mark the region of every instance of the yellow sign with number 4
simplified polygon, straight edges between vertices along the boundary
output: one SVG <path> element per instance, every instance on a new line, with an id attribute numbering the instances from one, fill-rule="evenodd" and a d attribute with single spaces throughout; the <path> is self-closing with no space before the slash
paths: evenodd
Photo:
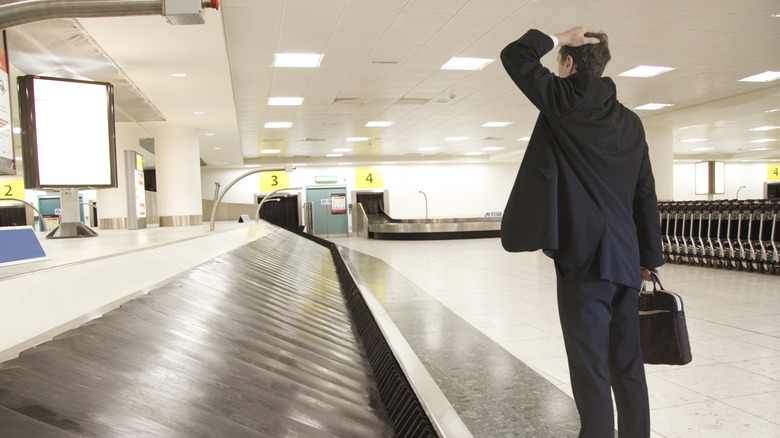
<path id="1" fill-rule="evenodd" d="M 384 187 L 382 172 L 374 168 L 355 168 L 356 188 L 359 189 L 376 189 Z"/>
<path id="2" fill-rule="evenodd" d="M 780 165 L 774 164 L 768 164 L 768 180 L 780 180 Z"/>

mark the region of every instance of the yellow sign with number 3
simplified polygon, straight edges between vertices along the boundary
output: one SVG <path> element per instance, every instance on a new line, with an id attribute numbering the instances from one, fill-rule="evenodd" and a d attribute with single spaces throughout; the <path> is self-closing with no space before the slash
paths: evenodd
<path id="1" fill-rule="evenodd" d="M 287 172 L 283 171 L 269 171 L 265 172 L 260 172 L 260 192 L 272 192 L 279 189 L 289 187 L 289 176 Z"/>

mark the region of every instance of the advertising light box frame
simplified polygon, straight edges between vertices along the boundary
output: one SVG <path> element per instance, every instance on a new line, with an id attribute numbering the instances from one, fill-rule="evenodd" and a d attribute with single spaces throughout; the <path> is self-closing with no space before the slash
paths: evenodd
<path id="1" fill-rule="evenodd" d="M 109 83 L 26 75 L 18 78 L 25 186 L 29 189 L 87 188 L 117 188 L 117 180 L 113 86 Z"/>

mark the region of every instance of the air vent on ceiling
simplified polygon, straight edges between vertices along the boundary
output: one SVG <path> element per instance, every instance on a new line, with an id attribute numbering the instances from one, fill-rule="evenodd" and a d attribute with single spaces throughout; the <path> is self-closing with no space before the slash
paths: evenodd
<path id="1" fill-rule="evenodd" d="M 492 141 L 490 140 L 503 140 L 506 138 L 500 137 L 487 137 L 482 140 Z"/>
<path id="2" fill-rule="evenodd" d="M 421 105 L 426 103 L 430 100 L 426 98 L 402 98 L 395 102 L 397 104 L 402 104 Z"/>
<path id="3" fill-rule="evenodd" d="M 343 97 L 339 97 L 335 99 L 334 98 L 333 104 L 355 103 L 361 100 L 360 99 L 360 98 L 353 97 L 349 97 L 341 98 Z"/>
<path id="4" fill-rule="evenodd" d="M 400 63 L 397 61 L 389 61 L 376 60 L 372 61 L 372 65 L 373 64 L 394 65 Z"/>
<path id="5" fill-rule="evenodd" d="M 308 138 L 308 137 L 303 141 L 310 142 L 322 142 L 327 141 L 323 138 Z"/>

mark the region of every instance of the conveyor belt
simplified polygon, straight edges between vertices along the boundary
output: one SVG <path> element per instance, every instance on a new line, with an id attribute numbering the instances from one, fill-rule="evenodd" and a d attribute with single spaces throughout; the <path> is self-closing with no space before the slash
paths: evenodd
<path id="1" fill-rule="evenodd" d="M 398 240 L 432 240 L 500 237 L 501 217 L 451 218 L 427 219 L 395 219 L 389 216 L 382 208 L 377 198 L 371 198 L 361 201 L 360 206 L 365 214 L 368 237 L 377 239 Z M 357 210 L 356 214 L 363 214 Z"/>
<path id="2" fill-rule="evenodd" d="M 331 251 L 313 242 L 269 225 L 267 236 L 215 259 L 89 323 L 23 353 L 16 359 L 0 364 L 0 436 L 19 437 L 373 437 L 395 436 L 394 421 L 387 414 L 367 355 L 343 295 Z M 428 426 L 416 426 L 423 436 L 435 436 Z"/>

